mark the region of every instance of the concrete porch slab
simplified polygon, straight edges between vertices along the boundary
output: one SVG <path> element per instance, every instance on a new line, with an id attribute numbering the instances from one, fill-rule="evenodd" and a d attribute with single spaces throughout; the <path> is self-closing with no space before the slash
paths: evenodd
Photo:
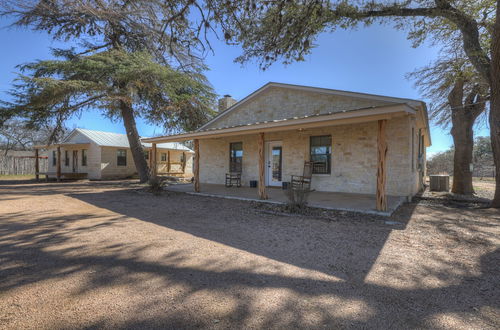
<path id="1" fill-rule="evenodd" d="M 308 206 L 318 208 L 336 210 L 349 211 L 389 216 L 405 201 L 406 197 L 396 196 L 388 196 L 388 212 L 378 212 L 375 208 L 376 202 L 375 195 L 331 192 L 322 192 L 314 191 L 310 193 Z M 199 193 L 194 192 L 194 184 L 175 184 L 164 187 L 165 190 L 205 196 L 254 201 L 281 204 L 285 204 L 287 200 L 285 193 L 281 188 L 267 188 L 268 200 L 260 200 L 258 197 L 258 192 L 257 188 L 243 187 L 232 187 L 228 188 L 223 185 L 209 184 L 201 184 Z"/>

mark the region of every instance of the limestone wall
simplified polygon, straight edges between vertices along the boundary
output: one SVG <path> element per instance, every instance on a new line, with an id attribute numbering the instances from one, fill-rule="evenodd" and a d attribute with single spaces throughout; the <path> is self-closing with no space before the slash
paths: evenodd
<path id="1" fill-rule="evenodd" d="M 253 99 L 243 104 L 215 122 L 210 124 L 205 128 L 217 128 L 249 124 L 257 122 L 285 119 L 296 117 L 302 117 L 306 115 L 324 114 L 332 112 L 338 112 L 367 107 L 394 104 L 389 102 L 377 100 L 353 97 L 335 95 L 277 87 L 273 87 L 263 92 Z"/>

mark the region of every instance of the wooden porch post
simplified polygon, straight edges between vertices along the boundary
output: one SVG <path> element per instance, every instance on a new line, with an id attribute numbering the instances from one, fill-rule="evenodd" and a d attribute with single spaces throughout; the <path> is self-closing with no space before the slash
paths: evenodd
<path id="1" fill-rule="evenodd" d="M 386 138 L 386 128 L 387 120 L 378 120 L 377 146 L 378 163 L 377 174 L 376 201 L 376 209 L 379 211 L 387 211 L 386 181 L 386 168 L 387 166 L 386 161 L 388 148 Z"/>
<path id="2" fill-rule="evenodd" d="M 183 159 L 182 166 L 182 172 L 184 175 L 185 171 L 186 163 L 187 161 L 186 154 L 184 151 L 182 154 Z"/>
<path id="3" fill-rule="evenodd" d="M 148 149 L 149 160 L 148 161 L 149 164 L 148 165 L 150 169 L 151 173 L 152 171 L 152 147 Z"/>
<path id="4" fill-rule="evenodd" d="M 60 146 L 57 146 L 57 160 L 56 175 L 57 181 L 60 181 L 61 179 L 61 151 Z"/>
<path id="5" fill-rule="evenodd" d="M 259 177 L 258 186 L 259 198 L 263 200 L 267 199 L 268 198 L 265 185 L 265 167 L 264 146 L 264 133 L 259 133 L 258 145 L 259 159 Z"/>
<path id="6" fill-rule="evenodd" d="M 194 188 L 195 192 L 200 192 L 199 172 L 199 164 L 200 158 L 199 145 L 199 141 L 198 139 L 194 139 L 194 153 L 195 151 L 194 160 Z"/>
<path id="7" fill-rule="evenodd" d="M 39 180 L 39 149 L 37 148 L 35 148 L 35 176 L 37 183 Z"/>
<path id="8" fill-rule="evenodd" d="M 151 168 L 151 173 L 154 178 L 157 174 L 157 163 L 156 159 L 157 151 L 157 147 L 156 143 L 152 143 L 152 148 L 150 156 Z"/>
<path id="9" fill-rule="evenodd" d="M 170 173 L 171 169 L 171 163 L 170 154 L 170 150 L 168 150 L 167 153 L 167 173 Z"/>

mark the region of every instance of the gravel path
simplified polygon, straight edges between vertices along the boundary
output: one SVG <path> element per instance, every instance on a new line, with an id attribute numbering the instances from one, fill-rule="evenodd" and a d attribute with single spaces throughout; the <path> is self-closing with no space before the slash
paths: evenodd
<path id="1" fill-rule="evenodd" d="M 252 203 L 171 193 L 154 196 L 127 183 L 59 183 L 0 186 L 0 329 L 126 328 L 379 328 L 498 329 L 500 325 L 499 251 L 500 215 L 499 210 L 408 204 L 389 220 L 344 213 L 306 216 L 275 214 Z"/>

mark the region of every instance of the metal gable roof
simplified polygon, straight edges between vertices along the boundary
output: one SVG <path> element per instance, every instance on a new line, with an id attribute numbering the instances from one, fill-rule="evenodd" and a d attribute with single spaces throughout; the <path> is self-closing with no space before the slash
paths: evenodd
<path id="1" fill-rule="evenodd" d="M 129 144 L 128 139 L 126 134 L 122 134 L 109 132 L 100 131 L 76 128 L 74 132 L 69 135 L 65 142 L 71 138 L 77 131 L 92 141 L 96 144 L 100 146 L 119 147 L 126 148 L 130 148 Z M 157 148 L 164 149 L 180 150 L 192 152 L 192 150 L 183 145 L 179 143 L 170 142 L 166 143 L 157 144 Z M 145 147 L 151 147 L 151 143 L 143 143 L 141 144 Z"/>

